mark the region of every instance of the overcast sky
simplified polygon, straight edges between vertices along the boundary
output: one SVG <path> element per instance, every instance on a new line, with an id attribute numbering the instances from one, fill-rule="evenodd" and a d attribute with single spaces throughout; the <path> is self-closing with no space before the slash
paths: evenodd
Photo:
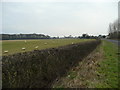
<path id="1" fill-rule="evenodd" d="M 1 4 L 2 4 L 2 8 L 0 5 L 0 10 L 2 13 L 2 21 L 0 24 L 0 26 L 2 22 L 2 29 L 1 33 L 39 33 L 48 35 L 53 36 L 66 36 L 70 35 L 74 36 L 78 36 L 84 33 L 86 33 L 92 35 L 96 35 L 103 34 L 103 35 L 108 33 L 108 26 L 110 22 L 114 22 L 118 17 L 118 1 L 120 0 L 38 0 L 40 1 L 36 0 L 16 0 L 17 2 L 14 0 L 9 0 L 9 3 L 7 0 L 3 0 Z"/>

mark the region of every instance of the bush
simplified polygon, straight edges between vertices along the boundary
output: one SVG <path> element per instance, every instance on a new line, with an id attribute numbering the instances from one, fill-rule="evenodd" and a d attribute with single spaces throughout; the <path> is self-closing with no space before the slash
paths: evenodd
<path id="1" fill-rule="evenodd" d="M 93 41 L 85 42 L 77 44 L 69 45 L 57 48 L 53 48 L 44 50 L 36 50 L 29 52 L 19 53 L 12 55 L 7 56 L 3 56 L 2 61 L 2 72 L 3 88 L 37 88 L 50 87 L 51 83 L 57 78 L 62 76 L 63 75 L 72 67 L 85 57 L 92 51 L 95 49 L 98 44 L 100 44 L 101 41 L 97 40 L 95 41 Z"/>

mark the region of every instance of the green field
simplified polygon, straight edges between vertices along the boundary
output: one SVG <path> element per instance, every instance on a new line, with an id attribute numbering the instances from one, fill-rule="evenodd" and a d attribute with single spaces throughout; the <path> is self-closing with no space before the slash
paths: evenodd
<path id="1" fill-rule="evenodd" d="M 38 46 L 38 49 L 43 49 L 57 47 L 67 45 L 69 44 L 82 42 L 87 41 L 94 40 L 92 39 L 39 39 L 37 40 L 6 40 L 2 41 L 2 44 L 1 43 L 0 45 L 2 45 L 2 49 L 1 51 L 2 55 L 6 55 L 15 54 L 13 53 L 25 52 L 21 49 L 24 48 L 25 48 L 25 51 L 30 51 L 35 50 L 35 47 Z M 8 51 L 8 53 L 6 53 L 8 54 L 4 53 L 4 51 Z"/>

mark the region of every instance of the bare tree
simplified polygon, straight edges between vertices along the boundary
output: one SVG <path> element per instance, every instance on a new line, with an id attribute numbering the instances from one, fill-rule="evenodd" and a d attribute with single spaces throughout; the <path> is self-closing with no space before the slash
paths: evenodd
<path id="1" fill-rule="evenodd" d="M 109 33 L 109 38 L 114 39 L 120 39 L 120 26 L 119 19 L 116 20 L 112 23 L 109 24 L 109 31 L 108 29 Z"/>

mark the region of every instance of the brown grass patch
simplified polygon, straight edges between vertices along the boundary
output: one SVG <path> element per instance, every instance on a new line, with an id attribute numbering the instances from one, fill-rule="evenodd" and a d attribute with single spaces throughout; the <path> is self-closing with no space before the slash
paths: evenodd
<path id="1" fill-rule="evenodd" d="M 94 88 L 94 83 L 95 83 L 99 82 L 97 81 L 97 77 L 99 77 L 99 74 L 96 74 L 97 70 L 96 71 L 97 67 L 101 66 L 99 64 L 100 59 L 101 60 L 102 60 L 103 54 L 102 48 L 100 48 L 100 45 L 99 45 L 96 50 L 95 50 L 90 54 L 83 60 L 79 62 L 78 66 L 73 67 L 69 72 L 68 74 L 67 72 L 67 75 L 59 79 L 58 79 L 53 83 L 52 87 L 55 88 Z M 73 78 L 73 74 L 71 73 L 76 73 L 74 76 Z"/>

